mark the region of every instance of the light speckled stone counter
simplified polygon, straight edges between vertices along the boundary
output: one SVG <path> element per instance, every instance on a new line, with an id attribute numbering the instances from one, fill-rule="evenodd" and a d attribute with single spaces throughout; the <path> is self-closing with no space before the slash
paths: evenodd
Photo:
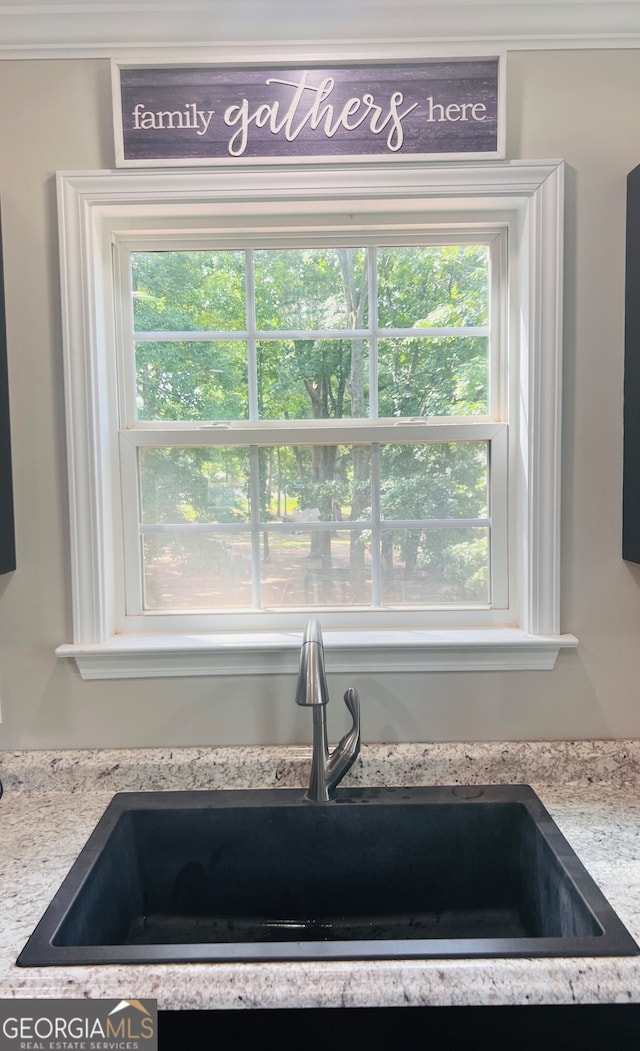
<path id="1" fill-rule="evenodd" d="M 640 957 L 559 959 L 380 961 L 231 964 L 179 964 L 21 969 L 14 966 L 16 958 L 113 794 L 118 791 L 224 788 L 305 787 L 309 768 L 310 750 L 296 747 L 0 753 L 0 773 L 6 793 L 0 803 L 0 997 L 153 997 L 164 1010 L 300 1007 L 617 1003 L 640 1002 Z M 368 745 L 343 784 L 388 785 L 527 783 L 532 785 L 633 936 L 640 941 L 640 741 Z"/>

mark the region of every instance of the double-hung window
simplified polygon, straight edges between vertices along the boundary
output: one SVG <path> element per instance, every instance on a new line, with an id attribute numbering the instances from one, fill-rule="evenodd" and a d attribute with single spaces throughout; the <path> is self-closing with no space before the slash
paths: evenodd
<path id="1" fill-rule="evenodd" d="M 334 624 L 357 622 L 355 612 L 382 611 L 419 622 L 431 611 L 504 609 L 508 602 L 506 413 L 502 405 L 500 314 L 504 236 L 499 230 L 463 238 L 454 231 L 436 237 L 427 230 L 326 238 L 294 231 L 275 249 L 264 234 L 242 249 L 215 241 L 117 240 L 122 405 L 120 435 L 125 551 L 126 615 L 177 614 L 240 626 L 254 612 L 295 615 L 309 608 L 322 609 Z"/>
<path id="2" fill-rule="evenodd" d="M 317 615 L 344 661 L 379 668 L 551 666 L 559 647 L 574 640 L 558 631 L 558 497 L 561 166 L 494 165 L 446 169 L 413 165 L 223 172 L 214 175 L 116 174 L 59 177 L 73 537 L 75 639 L 59 652 L 75 656 L 85 676 L 199 673 L 288 667 L 307 615 Z"/>

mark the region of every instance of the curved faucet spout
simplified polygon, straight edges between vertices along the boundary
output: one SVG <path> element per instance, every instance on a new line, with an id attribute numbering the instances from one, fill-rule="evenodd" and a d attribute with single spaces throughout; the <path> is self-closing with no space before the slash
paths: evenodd
<path id="1" fill-rule="evenodd" d="M 312 619 L 308 623 L 303 638 L 300 654 L 300 662 L 296 695 L 296 703 L 301 706 L 309 706 L 326 705 L 330 699 L 325 675 L 324 656 L 324 647 L 319 620 Z"/>
<path id="2" fill-rule="evenodd" d="M 317 802 L 325 802 L 335 797 L 335 788 L 353 764 L 360 750 L 360 705 L 357 691 L 352 687 L 345 692 L 344 700 L 353 720 L 352 727 L 342 738 L 331 754 L 327 743 L 326 708 L 329 698 L 324 665 L 324 648 L 320 625 L 317 620 L 309 620 L 304 634 L 300 656 L 300 664 L 295 698 L 298 705 L 313 707 L 313 738 L 312 761 L 308 799 Z"/>

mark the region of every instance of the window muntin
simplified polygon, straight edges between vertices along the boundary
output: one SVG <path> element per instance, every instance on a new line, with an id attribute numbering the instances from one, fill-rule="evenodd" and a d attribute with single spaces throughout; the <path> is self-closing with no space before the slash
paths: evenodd
<path id="1" fill-rule="evenodd" d="M 121 444 L 125 490 L 126 614 L 131 617 L 186 614 L 207 618 L 231 611 L 281 611 L 310 608 L 371 611 L 504 608 L 508 576 L 506 470 L 506 423 L 494 379 L 504 358 L 497 323 L 502 234 L 498 231 L 484 241 L 455 237 L 389 242 L 313 246 L 309 239 L 286 247 L 156 246 L 152 240 L 120 243 L 121 290 L 133 306 L 122 309 L 122 369 L 126 404 L 136 407 Z M 193 446 L 180 427 L 210 431 Z M 488 439 L 482 426 L 490 415 L 501 420 Z M 396 429 L 409 423 L 415 431 L 405 439 Z M 312 424 L 322 432 L 311 440 L 306 428 Z M 448 420 L 455 421 L 448 437 L 442 430 Z M 260 424 L 260 445 L 250 423 Z"/>

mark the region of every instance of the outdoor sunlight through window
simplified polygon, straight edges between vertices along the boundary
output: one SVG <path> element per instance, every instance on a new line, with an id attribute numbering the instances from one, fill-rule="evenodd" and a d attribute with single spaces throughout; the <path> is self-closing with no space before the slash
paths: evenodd
<path id="1" fill-rule="evenodd" d="M 132 307 L 122 315 L 125 437 L 121 445 L 125 478 L 137 479 L 127 505 L 125 544 L 130 567 L 127 610 L 131 614 L 322 608 L 480 608 L 503 603 L 507 556 L 505 506 L 495 493 L 504 489 L 505 461 L 496 450 L 507 424 L 499 394 L 500 344 L 495 324 L 496 267 L 491 242 L 454 241 L 395 244 L 385 242 L 326 246 L 160 249 L 122 244 L 120 258 Z"/>

